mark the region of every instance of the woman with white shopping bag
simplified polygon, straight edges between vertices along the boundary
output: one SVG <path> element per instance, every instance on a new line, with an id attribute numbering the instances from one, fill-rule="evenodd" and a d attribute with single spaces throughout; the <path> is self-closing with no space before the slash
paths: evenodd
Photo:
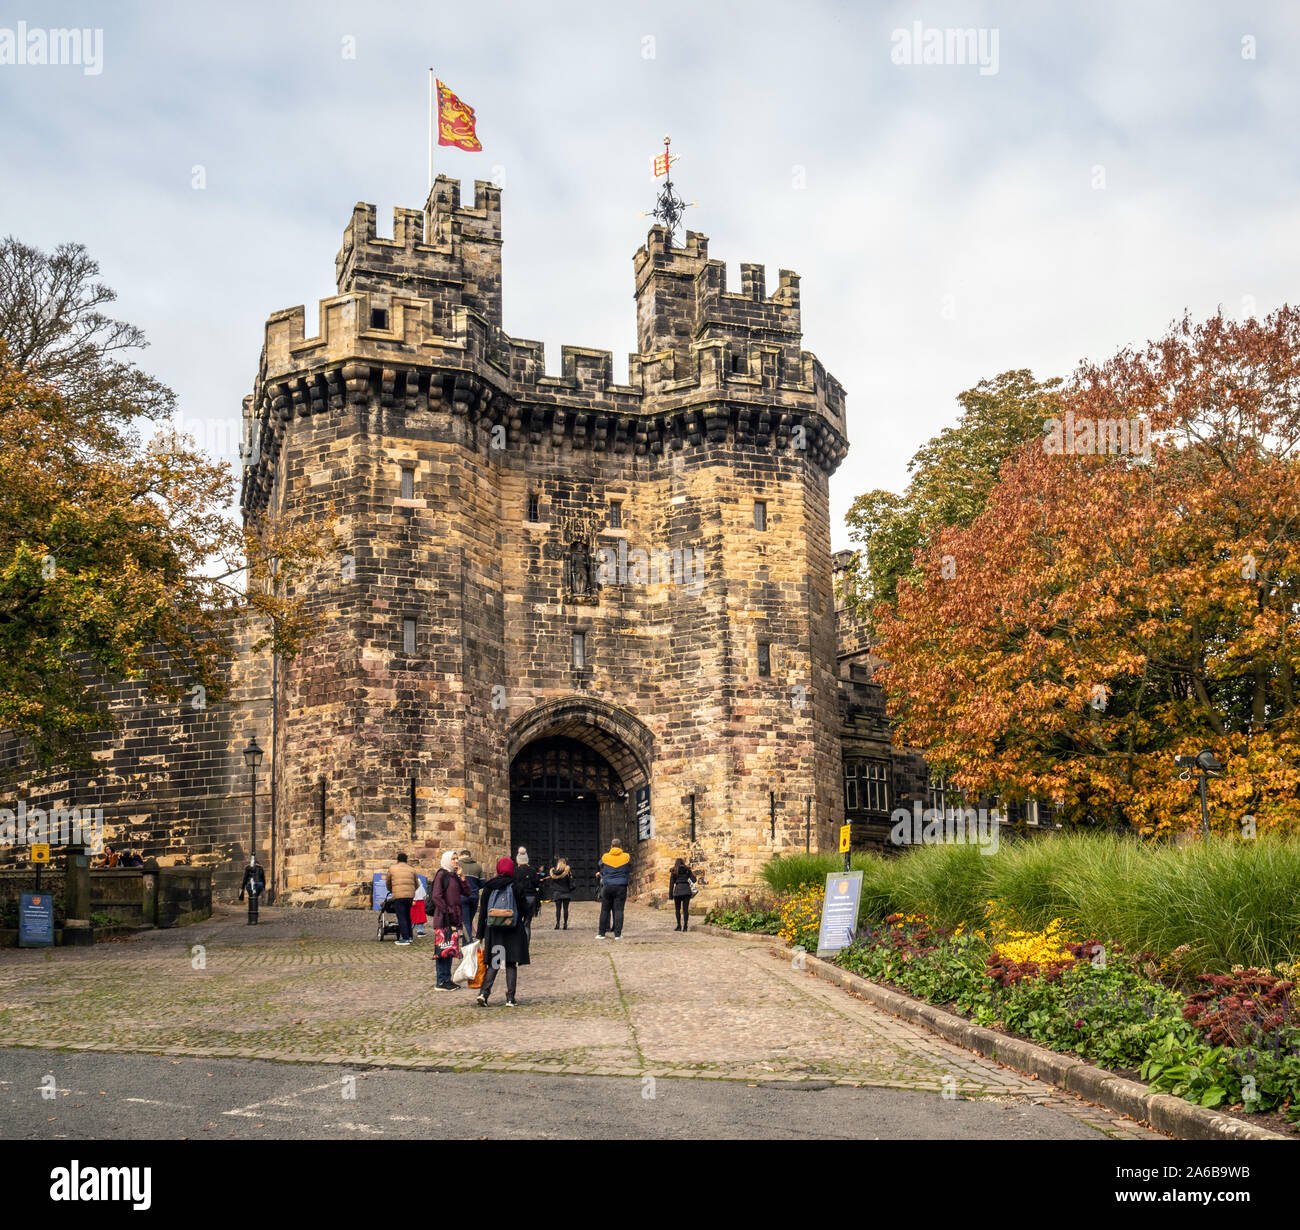
<path id="1" fill-rule="evenodd" d="M 443 990 L 462 989 L 451 978 L 452 964 L 461 956 L 462 898 L 466 887 L 460 875 L 457 851 L 448 850 L 443 853 L 439 869 L 434 878 L 430 895 L 432 907 L 436 956 L 436 988 Z"/>

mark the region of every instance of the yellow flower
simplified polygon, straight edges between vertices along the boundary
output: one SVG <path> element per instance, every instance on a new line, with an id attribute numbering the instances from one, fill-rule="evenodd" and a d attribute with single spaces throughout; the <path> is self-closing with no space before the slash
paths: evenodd
<path id="1" fill-rule="evenodd" d="M 1040 964 L 1071 960 L 1072 956 L 1064 945 L 1069 938 L 1061 919 L 1054 919 L 1041 931 L 1027 931 L 1014 926 L 1011 912 L 1004 902 L 994 900 L 987 903 L 987 915 L 989 919 L 992 946 L 997 955 L 1017 963 L 1031 961 Z"/>

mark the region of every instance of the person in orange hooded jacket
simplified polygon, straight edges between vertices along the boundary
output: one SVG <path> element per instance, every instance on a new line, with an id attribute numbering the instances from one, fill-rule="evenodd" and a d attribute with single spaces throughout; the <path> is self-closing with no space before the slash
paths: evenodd
<path id="1" fill-rule="evenodd" d="M 612 922 L 614 939 L 621 938 L 626 898 L 630 879 L 630 855 L 622 850 L 616 840 L 602 857 L 598 874 L 601 880 L 601 908 L 597 938 L 605 939 Z"/>

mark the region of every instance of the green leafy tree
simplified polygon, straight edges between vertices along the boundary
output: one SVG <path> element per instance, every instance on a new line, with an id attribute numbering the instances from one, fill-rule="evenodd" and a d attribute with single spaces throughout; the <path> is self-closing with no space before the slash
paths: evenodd
<path id="1" fill-rule="evenodd" d="M 908 466 L 911 479 L 903 495 L 877 488 L 856 498 L 846 518 L 852 540 L 862 548 L 845 578 L 849 594 L 870 627 L 874 626 L 872 608 L 881 603 L 893 608 L 900 581 L 918 581 L 922 573 L 916 561 L 942 528 L 969 526 L 983 510 L 997 482 L 1002 465 L 1029 439 L 1043 436 L 1046 422 L 1057 413 L 1059 377 L 1039 382 L 1028 369 L 1005 372 L 957 395 L 962 410 L 959 422 L 931 439 L 914 454 Z"/>

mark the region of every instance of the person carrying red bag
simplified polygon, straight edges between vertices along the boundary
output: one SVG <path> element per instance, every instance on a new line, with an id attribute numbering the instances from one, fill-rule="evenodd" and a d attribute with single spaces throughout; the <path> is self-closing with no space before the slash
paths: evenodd
<path id="1" fill-rule="evenodd" d="M 468 888 L 459 871 L 459 857 L 457 851 L 447 850 L 441 857 L 439 870 L 434 876 L 430 897 L 433 909 L 433 920 L 436 951 L 436 988 L 443 990 L 458 990 L 462 988 L 451 979 L 452 962 L 460 956 L 460 936 L 462 924 L 462 898 L 467 895 Z"/>

